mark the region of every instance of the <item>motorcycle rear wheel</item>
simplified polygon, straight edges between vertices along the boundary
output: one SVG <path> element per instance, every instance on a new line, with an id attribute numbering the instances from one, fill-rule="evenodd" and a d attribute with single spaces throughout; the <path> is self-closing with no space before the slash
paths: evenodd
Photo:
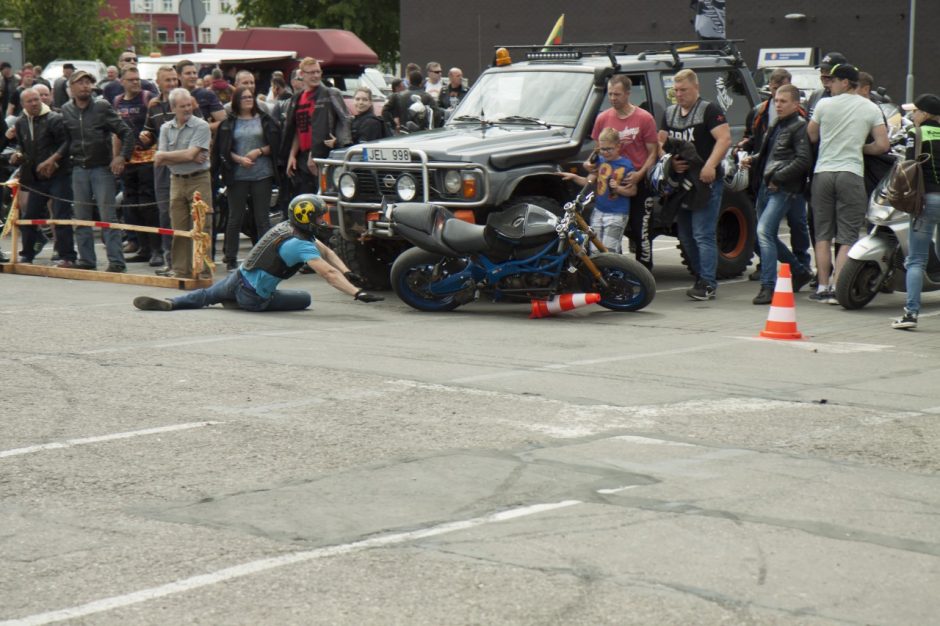
<path id="1" fill-rule="evenodd" d="M 865 306 L 879 293 L 883 279 L 883 274 L 879 265 L 873 261 L 860 261 L 849 257 L 841 270 L 836 287 L 836 297 L 840 305 L 849 310 L 859 309 Z"/>
<path id="2" fill-rule="evenodd" d="M 391 282 L 393 290 L 400 299 L 410 306 L 420 311 L 433 312 L 449 311 L 457 308 L 460 304 L 453 295 L 440 295 L 432 294 L 429 290 L 435 266 L 445 258 L 441 256 L 418 248 L 410 248 L 397 257 L 392 266 L 391 273 Z"/>
<path id="3" fill-rule="evenodd" d="M 655 296 L 656 288 L 655 279 L 646 267 L 633 259 L 614 253 L 600 253 L 590 257 L 609 286 L 605 289 L 598 283 L 586 268 L 581 267 L 581 288 L 587 292 L 596 292 L 601 294 L 600 305 L 611 310 L 624 312 L 641 310 L 650 304 Z"/>

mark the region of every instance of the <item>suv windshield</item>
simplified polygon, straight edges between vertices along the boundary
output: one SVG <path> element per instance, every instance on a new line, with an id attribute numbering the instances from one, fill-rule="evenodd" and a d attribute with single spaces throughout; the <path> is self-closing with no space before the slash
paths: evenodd
<path id="1" fill-rule="evenodd" d="M 574 127 L 583 110 L 593 82 L 593 74 L 581 72 L 562 72 L 554 71 L 514 71 L 485 73 L 458 106 L 450 120 L 449 125 L 475 121 L 500 122 L 510 124 L 543 123 L 553 126 Z"/>

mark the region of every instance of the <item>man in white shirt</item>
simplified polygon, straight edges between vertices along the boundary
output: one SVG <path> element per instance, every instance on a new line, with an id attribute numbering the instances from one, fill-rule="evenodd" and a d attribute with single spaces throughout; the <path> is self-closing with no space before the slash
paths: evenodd
<path id="1" fill-rule="evenodd" d="M 820 145 L 812 185 L 812 203 L 816 240 L 815 249 L 818 280 L 817 293 L 810 296 L 811 300 L 832 304 L 838 303 L 834 295 L 834 286 L 852 244 L 857 240 L 864 225 L 867 202 L 864 183 L 864 167 L 863 154 L 882 154 L 888 150 L 889 143 L 883 117 L 879 108 L 869 100 L 856 94 L 859 76 L 859 69 L 847 64 L 832 67 L 830 87 L 832 97 L 820 100 L 813 112 L 807 130 L 810 140 Z M 832 240 L 841 245 L 836 257 L 833 273 L 832 252 Z M 865 144 L 869 133 L 874 139 L 873 143 Z"/>

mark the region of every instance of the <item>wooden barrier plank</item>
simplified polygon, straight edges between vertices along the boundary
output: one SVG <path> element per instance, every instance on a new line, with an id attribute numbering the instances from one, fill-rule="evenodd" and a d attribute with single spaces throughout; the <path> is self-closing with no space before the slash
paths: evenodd
<path id="1" fill-rule="evenodd" d="M 213 284 L 213 279 L 185 279 L 166 277 L 154 275 L 146 275 L 127 273 L 113 273 L 101 271 L 86 270 L 18 263 L 0 264 L 0 273 L 4 273 L 61 278 L 79 280 L 92 280 L 112 283 L 142 285 L 183 290 L 191 290 L 208 287 Z"/>

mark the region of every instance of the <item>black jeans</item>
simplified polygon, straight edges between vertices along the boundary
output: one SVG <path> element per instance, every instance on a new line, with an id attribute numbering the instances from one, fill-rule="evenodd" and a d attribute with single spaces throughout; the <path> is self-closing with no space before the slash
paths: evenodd
<path id="1" fill-rule="evenodd" d="M 269 177 L 258 181 L 234 181 L 227 187 L 228 207 L 228 220 L 225 232 L 224 249 L 224 261 L 237 261 L 239 246 L 239 238 L 244 218 L 248 212 L 250 195 L 250 212 L 255 227 L 252 242 L 256 244 L 258 240 L 270 228 L 269 215 L 273 179 Z"/>
<path id="2" fill-rule="evenodd" d="M 154 167 L 151 163 L 127 165 L 122 178 L 124 190 L 124 215 L 125 223 L 133 225 L 155 227 L 160 227 L 159 211 L 156 201 L 154 182 Z M 144 233 L 137 233 L 137 240 L 140 247 L 139 255 L 145 256 L 162 253 L 162 242 L 160 234 Z"/>
<path id="3" fill-rule="evenodd" d="M 73 215 L 71 203 L 72 193 L 70 175 L 59 175 L 49 179 L 36 179 L 22 185 L 29 190 L 28 201 L 20 219 L 49 219 L 47 204 L 52 196 L 51 206 L 53 219 L 71 219 Z M 75 249 L 72 226 L 54 226 L 55 250 L 61 259 L 74 262 L 77 257 Z M 32 261 L 36 253 L 35 245 L 40 242 L 45 242 L 45 237 L 39 232 L 39 227 L 21 226 L 22 244 L 22 255 L 25 260 Z"/>

